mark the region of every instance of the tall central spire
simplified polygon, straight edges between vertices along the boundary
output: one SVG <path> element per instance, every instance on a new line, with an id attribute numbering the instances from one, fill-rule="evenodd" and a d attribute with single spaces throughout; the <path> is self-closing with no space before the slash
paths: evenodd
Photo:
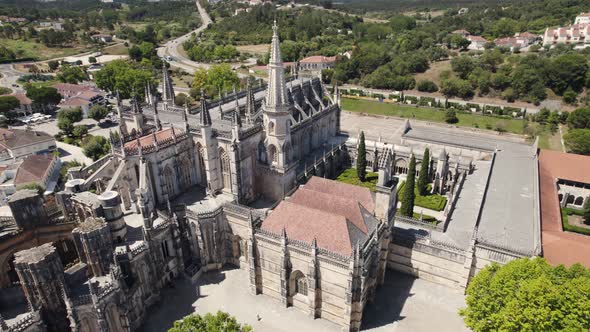
<path id="1" fill-rule="evenodd" d="M 275 19 L 273 26 L 273 33 L 271 47 L 270 59 L 268 65 L 269 76 L 268 83 L 268 87 L 266 99 L 266 111 L 281 111 L 283 107 L 289 104 L 287 96 L 285 79 L 284 74 L 284 69 L 280 49 L 280 43 L 278 33 L 278 28 Z"/>

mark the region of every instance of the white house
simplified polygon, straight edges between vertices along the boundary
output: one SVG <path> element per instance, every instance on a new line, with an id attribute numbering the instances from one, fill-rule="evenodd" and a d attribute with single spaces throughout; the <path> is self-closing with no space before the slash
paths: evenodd
<path id="1" fill-rule="evenodd" d="M 590 13 L 582 13 L 575 18 L 574 25 L 577 25 L 590 24 Z"/>
<path id="2" fill-rule="evenodd" d="M 465 37 L 471 42 L 468 47 L 469 50 L 484 50 L 485 45 L 488 41 L 484 38 L 480 36 L 474 36 L 470 35 L 470 36 Z"/>

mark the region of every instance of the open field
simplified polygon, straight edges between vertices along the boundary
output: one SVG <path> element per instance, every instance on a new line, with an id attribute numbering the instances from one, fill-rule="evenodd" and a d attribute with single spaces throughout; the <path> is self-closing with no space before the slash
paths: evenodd
<path id="1" fill-rule="evenodd" d="M 90 50 L 85 47 L 80 45 L 72 47 L 56 48 L 50 48 L 40 43 L 33 41 L 16 40 L 10 39 L 0 38 L 0 44 L 12 50 L 17 53 L 19 58 L 34 58 L 40 60 L 44 60 L 59 57 L 64 57 L 84 52 Z"/>
<path id="2" fill-rule="evenodd" d="M 342 106 L 343 110 L 347 111 L 371 114 L 391 116 L 414 119 L 418 120 L 444 123 L 445 111 L 406 105 L 388 104 L 375 101 L 360 100 L 356 99 L 342 98 Z M 463 127 L 469 127 L 487 129 L 495 128 L 500 125 L 508 132 L 518 134 L 523 134 L 523 119 L 515 119 L 501 118 L 476 114 L 461 113 L 457 112 L 459 122 L 455 125 Z M 538 124 L 530 122 L 528 126 L 538 126 Z"/>
<path id="3" fill-rule="evenodd" d="M 264 55 L 269 52 L 270 44 L 257 44 L 255 45 L 246 45 L 236 46 L 236 48 L 239 52 L 243 52 L 248 53 L 255 55 Z"/>
<path id="4" fill-rule="evenodd" d="M 435 82 L 440 87 L 440 73 L 446 70 L 451 71 L 451 67 L 450 60 L 444 60 L 446 61 L 433 62 L 430 64 L 430 68 L 424 73 L 418 73 L 415 75 L 415 79 L 417 82 L 421 80 L 429 80 Z"/>
<path id="5" fill-rule="evenodd" d="M 104 48 L 103 47 L 102 53 L 105 55 L 128 55 L 128 48 L 122 43 L 111 46 L 108 46 Z"/>

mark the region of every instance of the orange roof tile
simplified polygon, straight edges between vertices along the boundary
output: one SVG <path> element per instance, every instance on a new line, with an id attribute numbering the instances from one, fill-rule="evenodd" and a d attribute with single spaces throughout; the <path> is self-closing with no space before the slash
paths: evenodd
<path id="1" fill-rule="evenodd" d="M 556 185 L 557 179 L 562 179 L 586 183 L 590 183 L 590 157 L 547 150 L 541 150 L 539 155 L 540 201 L 541 209 L 542 239 L 543 255 L 550 263 L 555 265 L 559 264 L 570 265 L 578 262 L 590 268 L 590 236 L 563 231 L 561 213 Z"/>

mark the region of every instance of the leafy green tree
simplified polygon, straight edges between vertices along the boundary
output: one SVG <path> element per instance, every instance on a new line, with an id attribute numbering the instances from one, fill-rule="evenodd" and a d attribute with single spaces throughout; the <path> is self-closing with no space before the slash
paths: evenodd
<path id="1" fill-rule="evenodd" d="M 204 316 L 193 314 L 187 316 L 182 320 L 176 321 L 173 326 L 167 332 L 213 332 L 217 331 L 232 332 L 248 332 L 253 331 L 251 327 L 246 324 L 243 325 L 237 322 L 235 318 L 224 312 L 218 311 L 215 315 L 208 313 Z"/>
<path id="2" fill-rule="evenodd" d="M 112 92 L 119 91 L 122 98 L 131 98 L 133 91 L 141 94 L 148 82 L 154 83 L 153 82 L 152 74 L 150 70 L 142 69 L 141 65 L 135 64 L 132 65 L 128 62 L 121 60 L 115 60 L 106 65 L 106 66 L 95 74 L 95 82 L 99 88 Z"/>
<path id="3" fill-rule="evenodd" d="M 51 60 L 47 63 L 50 70 L 54 71 L 59 68 L 59 62 L 54 60 Z"/>
<path id="4" fill-rule="evenodd" d="M 72 135 L 76 137 L 81 139 L 82 138 L 88 134 L 88 128 L 84 125 L 77 125 L 73 127 L 72 131 Z"/>
<path id="5" fill-rule="evenodd" d="M 418 91 L 425 92 L 434 92 L 438 91 L 439 88 L 438 87 L 435 83 L 429 80 L 419 80 L 416 86 Z"/>
<path id="6" fill-rule="evenodd" d="M 59 112 L 57 118 L 57 124 L 58 128 L 68 135 L 72 135 L 74 128 L 74 123 L 81 121 L 83 117 L 82 110 L 78 107 L 79 108 L 68 109 L 64 109 Z"/>
<path id="7" fill-rule="evenodd" d="M 93 64 L 97 63 L 97 61 L 96 57 L 91 56 L 91 57 L 88 58 L 88 62 L 91 64 Z"/>
<path id="8" fill-rule="evenodd" d="M 451 61 L 451 66 L 453 71 L 456 72 L 461 79 L 466 79 L 469 75 L 475 68 L 475 63 L 471 56 L 464 55 L 462 56 L 453 58 Z"/>
<path id="9" fill-rule="evenodd" d="M 412 155 L 410 161 L 407 178 L 405 183 L 402 201 L 400 209 L 400 213 L 404 216 L 413 217 L 414 204 L 415 198 L 415 184 L 416 162 L 415 157 L 416 156 Z"/>
<path id="10" fill-rule="evenodd" d="M 69 66 L 62 66 L 61 72 L 56 75 L 57 80 L 61 82 L 67 83 L 76 84 L 85 80 L 86 79 L 86 75 L 83 70 L 79 67 Z"/>
<path id="11" fill-rule="evenodd" d="M 45 111 L 47 107 L 51 107 L 58 104 L 61 101 L 62 97 L 55 88 L 51 87 L 38 86 L 30 85 L 26 85 L 26 96 L 31 99 L 33 104 L 33 108 L 38 109 Z"/>
<path id="12" fill-rule="evenodd" d="M 574 53 L 568 53 L 559 56 L 552 60 L 550 65 L 547 69 L 548 84 L 550 88 L 558 94 L 561 95 L 569 88 L 575 91 L 581 91 L 581 90 L 585 84 L 586 74 L 588 71 L 588 62 L 582 54 Z"/>
<path id="13" fill-rule="evenodd" d="M 88 117 L 91 118 L 100 123 L 100 121 L 104 119 L 108 115 L 109 111 L 105 106 L 101 105 L 94 105 L 89 109 L 88 113 Z"/>
<path id="14" fill-rule="evenodd" d="M 445 116 L 445 122 L 452 124 L 457 123 L 459 120 L 456 114 L 456 111 L 452 109 L 450 109 L 446 111 Z"/>
<path id="15" fill-rule="evenodd" d="M 590 155 L 590 129 L 570 129 L 563 137 L 565 146 L 569 151 L 573 153 L 586 155 Z"/>
<path id="16" fill-rule="evenodd" d="M 452 97 L 457 96 L 465 99 L 469 98 L 473 96 L 474 92 L 473 88 L 469 82 L 465 80 L 452 78 L 442 81 L 441 88 L 441 92 L 447 97 Z"/>
<path id="17" fill-rule="evenodd" d="M 363 131 L 361 131 L 359 138 L 359 142 L 357 160 L 356 165 L 357 175 L 359 179 L 359 180 L 364 182 L 366 178 L 366 169 L 367 165 L 366 156 L 365 137 Z"/>
<path id="18" fill-rule="evenodd" d="M 20 105 L 20 102 L 16 97 L 12 96 L 0 96 L 0 113 L 7 113 L 7 112 L 16 108 Z"/>
<path id="19" fill-rule="evenodd" d="M 567 122 L 568 126 L 572 129 L 590 129 L 590 107 L 585 107 L 583 108 L 579 108 L 570 113 L 567 118 Z"/>
<path id="20" fill-rule="evenodd" d="M 417 186 L 419 194 L 423 196 L 427 195 L 427 187 L 429 182 L 430 176 L 430 159 L 429 150 L 430 149 L 426 148 L 424 154 L 418 179 Z"/>
<path id="21" fill-rule="evenodd" d="M 101 158 L 110 152 L 110 145 L 108 141 L 105 137 L 101 136 L 93 136 L 89 135 L 83 140 L 82 145 L 83 153 L 88 157 L 95 161 Z"/>
<path id="22" fill-rule="evenodd" d="M 472 279 L 466 291 L 466 299 L 467 307 L 459 312 L 464 318 L 466 325 L 475 332 L 502 331 L 585 331 L 590 329 L 590 271 L 579 264 L 574 265 L 568 269 L 563 266 L 552 267 L 542 258 L 523 258 L 509 262 L 504 267 L 496 263 L 487 266 Z"/>
<path id="23" fill-rule="evenodd" d="M 175 96 L 175 100 L 174 101 L 177 106 L 181 106 L 184 107 L 187 102 L 188 100 L 189 102 L 189 98 L 186 94 L 182 93 L 179 93 L 179 94 Z"/>
<path id="24" fill-rule="evenodd" d="M 220 92 L 229 91 L 240 82 L 236 72 L 234 72 L 228 64 L 222 64 L 211 66 L 207 73 L 207 84 L 210 86 L 216 87 Z"/>

